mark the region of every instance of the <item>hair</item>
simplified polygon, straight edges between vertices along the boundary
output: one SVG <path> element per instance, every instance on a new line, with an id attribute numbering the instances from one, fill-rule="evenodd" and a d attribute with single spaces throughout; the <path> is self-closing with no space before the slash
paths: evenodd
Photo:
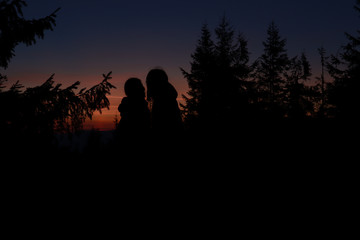
<path id="1" fill-rule="evenodd" d="M 136 78 L 129 78 L 125 83 L 124 87 L 125 93 L 128 97 L 136 96 L 137 97 L 145 97 L 145 89 L 140 79 Z"/>
<path id="2" fill-rule="evenodd" d="M 168 81 L 168 77 L 166 73 L 163 69 L 157 68 L 153 68 L 155 69 L 150 70 L 148 74 L 147 75 L 146 79 L 146 83 L 154 84 L 155 83 L 156 85 L 156 82 L 161 84 L 169 82 Z"/>
<path id="3" fill-rule="evenodd" d="M 155 68 L 151 70 L 150 70 L 146 77 L 147 93 L 147 98 L 150 99 L 159 94 L 161 94 L 161 91 L 165 90 L 169 83 L 168 80 L 168 76 L 164 70 L 159 68 Z"/>

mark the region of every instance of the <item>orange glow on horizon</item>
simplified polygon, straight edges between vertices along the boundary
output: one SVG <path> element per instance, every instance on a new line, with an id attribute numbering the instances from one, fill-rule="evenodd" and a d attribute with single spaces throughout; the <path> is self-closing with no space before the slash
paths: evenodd
<path id="1" fill-rule="evenodd" d="M 93 114 L 92 120 L 88 119 L 85 121 L 84 126 L 84 130 L 90 130 L 95 129 L 101 131 L 110 131 L 115 129 L 115 118 L 116 116 L 119 121 L 121 119 L 120 114 L 118 111 L 118 107 L 123 97 L 117 96 L 111 96 L 113 95 L 107 97 L 109 98 L 111 105 L 109 111 L 108 109 L 104 109 L 103 108 L 102 113 L 98 112 L 98 111 Z M 178 104 L 183 103 L 184 99 L 182 98 L 177 98 Z"/>
<path id="2" fill-rule="evenodd" d="M 92 120 L 87 119 L 84 124 L 84 130 L 96 129 L 102 131 L 115 130 L 115 115 L 119 121 L 120 119 L 120 114 L 118 111 L 118 107 L 125 95 L 123 87 L 126 80 L 137 75 L 132 73 L 117 74 L 113 73 L 110 82 L 117 88 L 111 90 L 111 95 L 107 96 L 110 102 L 110 109 L 102 109 L 101 115 L 97 110 L 93 115 Z M 102 74 L 90 74 L 86 75 L 74 73 L 55 73 L 54 80 L 55 84 L 62 84 L 61 88 L 65 88 L 73 84 L 77 81 L 80 81 L 80 85 L 78 89 L 87 88 L 88 89 L 102 81 Z M 28 87 L 33 87 L 41 85 L 53 74 L 41 72 L 37 73 L 32 73 L 20 73 L 9 75 L 7 85 L 10 86 L 18 80 L 26 87 L 23 90 Z M 182 95 L 187 91 L 186 86 L 186 81 L 183 79 L 171 79 L 170 82 L 177 88 L 178 94 L 177 100 L 179 104 L 184 102 Z M 143 80 L 146 73 L 140 73 L 139 75 L 146 89 L 145 81 Z M 174 84 L 178 82 L 178 85 Z"/>
<path id="3" fill-rule="evenodd" d="M 115 129 L 115 125 L 114 121 L 115 115 L 113 119 L 104 119 L 97 117 L 93 117 L 93 119 L 91 120 L 86 120 L 83 126 L 83 129 L 86 130 L 91 130 L 93 129 L 101 131 L 110 131 Z"/>
<path id="4" fill-rule="evenodd" d="M 118 111 L 118 106 L 120 103 L 123 97 L 110 95 L 108 98 L 110 102 L 110 106 L 109 109 L 102 109 L 102 113 L 98 112 L 99 111 L 94 112 L 92 119 L 87 119 L 84 124 L 84 130 L 89 130 L 94 129 L 102 131 L 107 131 L 116 129 L 115 128 L 115 117 L 120 120 L 120 115 Z"/>

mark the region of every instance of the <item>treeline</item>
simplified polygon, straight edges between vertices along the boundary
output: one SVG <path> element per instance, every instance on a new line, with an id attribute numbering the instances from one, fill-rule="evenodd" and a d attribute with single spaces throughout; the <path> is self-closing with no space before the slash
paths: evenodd
<path id="1" fill-rule="evenodd" d="M 320 46 L 318 50 L 321 67 L 321 76 L 313 76 L 311 65 L 305 53 L 300 51 L 298 56 L 289 56 L 286 49 L 286 39 L 281 36 L 279 29 L 273 21 L 269 26 L 266 39 L 263 43 L 263 54 L 251 63 L 247 39 L 241 34 L 237 35 L 228 20 L 224 17 L 213 34 L 205 23 L 201 30 L 201 35 L 195 50 L 191 56 L 191 70 L 180 69 L 187 80 L 190 90 L 183 97 L 186 103 L 182 105 L 185 123 L 188 129 L 233 128 L 247 128 L 246 124 L 250 123 L 254 124 L 274 122 L 308 122 L 314 120 L 326 120 L 333 119 L 355 122 L 359 119 L 360 45 L 360 36 L 354 36 L 347 34 L 348 43 L 341 47 L 341 54 L 327 56 L 325 49 Z M 332 78 L 325 81 L 325 72 L 329 73 Z M 360 1 L 357 1 L 355 9 L 359 11 Z"/>
<path id="2" fill-rule="evenodd" d="M 198 130 L 204 130 L 208 133 L 221 132 L 225 133 L 241 131 L 243 141 L 265 139 L 262 145 L 254 143 L 253 147 L 259 149 L 264 146 L 274 146 L 272 136 L 287 133 L 292 139 L 282 135 L 283 143 L 290 140 L 314 136 L 307 134 L 318 131 L 317 127 L 330 120 L 338 120 L 341 127 L 356 126 L 359 121 L 360 37 L 347 34 L 348 43 L 341 47 L 341 54 L 327 56 L 324 48 L 319 48 L 319 60 L 322 66 L 322 75 L 315 77 L 318 82 L 314 85 L 306 84 L 312 77 L 311 65 L 305 54 L 300 52 L 298 56 L 289 56 L 286 50 L 286 39 L 282 37 L 275 23 L 271 23 L 267 32 L 267 38 L 263 43 L 264 49 L 263 54 L 251 63 L 247 40 L 242 34 L 238 35 L 224 17 L 213 35 L 206 24 L 202 27 L 201 36 L 194 52 L 191 56 L 191 70 L 180 69 L 188 82 L 189 92 L 184 97 L 183 112 L 185 128 L 193 138 L 185 136 L 178 139 L 189 141 L 187 146 L 196 146 L 209 152 L 217 146 L 219 141 L 214 145 L 199 144 L 196 137 L 200 136 Z M 53 150 L 55 132 L 72 132 L 81 129 L 86 118 L 91 118 L 94 112 L 110 106 L 107 96 L 114 87 L 110 82 L 111 74 L 103 75 L 103 81 L 91 88 L 78 90 L 79 81 L 64 89 L 53 80 L 54 74 L 42 85 L 26 89 L 18 82 L 10 87 L 6 87 L 7 77 L 0 73 L 0 124 L 1 140 L 0 144 L 4 156 L 14 156 L 15 153 L 27 155 L 31 153 L 35 155 Z M 27 20 L 23 18 L 21 9 L 27 4 L 22 0 L 0 1 L 0 68 L 6 68 L 15 54 L 14 48 L 21 43 L 28 45 L 36 44 L 36 38 L 43 38 L 45 30 L 54 30 L 57 11 L 41 19 Z M 99 145 L 95 136 L 89 149 L 95 151 Z M 332 76 L 331 82 L 324 82 L 325 70 Z M 238 142 L 230 138 L 223 143 L 235 143 L 234 150 L 238 147 Z M 355 9 L 360 12 L 360 0 L 358 0 Z M 326 126 L 321 133 L 332 133 Z M 156 146 L 154 150 L 165 147 L 154 145 L 153 141 L 151 146 Z M 166 145 L 175 144 L 165 139 Z M 221 140 L 213 136 L 209 139 Z M 97 151 L 101 155 L 105 151 Z"/>
<path id="3" fill-rule="evenodd" d="M 54 80 L 54 75 L 50 76 L 42 85 L 30 88 L 26 88 L 18 82 L 8 87 L 6 83 L 8 79 L 6 75 L 0 73 L 0 124 L 1 140 L 0 145 L 4 157 L 16 155 L 17 157 L 33 155 L 38 156 L 45 156 L 49 152 L 53 153 L 56 149 L 56 144 L 55 133 L 73 133 L 82 129 L 84 123 L 87 118 L 91 119 L 95 111 L 100 111 L 104 108 L 109 108 L 110 104 L 107 96 L 114 87 L 110 82 L 111 76 L 111 72 L 103 75 L 103 80 L 98 84 L 88 89 L 79 89 L 80 83 L 79 81 L 64 89 L 61 84 L 56 84 Z M 59 9 L 55 10 L 52 14 L 40 19 L 25 20 L 23 16 L 22 9 L 27 3 L 22 0 L 15 0 L 13 1 L 0 1 L 0 68 L 7 68 L 11 60 L 15 55 L 15 47 L 20 43 L 31 45 L 36 43 L 37 38 L 44 38 L 45 31 L 54 29 L 56 21 L 56 15 Z"/>

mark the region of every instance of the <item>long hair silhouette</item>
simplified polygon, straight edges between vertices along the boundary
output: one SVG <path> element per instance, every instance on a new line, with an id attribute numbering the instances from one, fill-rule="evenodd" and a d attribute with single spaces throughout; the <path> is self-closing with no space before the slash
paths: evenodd
<path id="1" fill-rule="evenodd" d="M 182 128 L 182 123 L 180 111 L 177 100 L 178 93 L 177 92 L 173 85 L 169 83 L 168 76 L 164 70 L 156 68 L 149 71 L 146 78 L 147 92 L 147 98 L 151 105 L 151 116 L 152 128 L 155 133 L 161 133 L 172 134 L 181 130 Z"/>
<path id="2" fill-rule="evenodd" d="M 138 138 L 142 135 L 147 134 L 147 131 L 150 126 L 150 114 L 147 101 L 145 99 L 145 89 L 140 79 L 136 78 L 129 78 L 125 83 L 124 88 L 126 96 L 122 101 L 118 108 L 121 118 L 119 125 L 119 130 L 128 137 L 134 137 Z"/>

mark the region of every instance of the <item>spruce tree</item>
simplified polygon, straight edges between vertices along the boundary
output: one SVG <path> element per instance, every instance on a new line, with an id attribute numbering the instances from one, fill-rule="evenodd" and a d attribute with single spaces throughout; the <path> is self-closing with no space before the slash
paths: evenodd
<path id="1" fill-rule="evenodd" d="M 320 56 L 321 69 L 321 73 L 320 77 L 315 78 L 320 82 L 316 85 L 319 89 L 320 98 L 319 103 L 319 115 L 320 117 L 324 117 L 327 113 L 325 113 L 325 108 L 327 108 L 326 103 L 327 96 L 325 80 L 325 74 L 326 62 L 327 58 L 326 55 L 326 51 L 324 47 L 320 47 L 318 50 L 318 52 Z"/>
<path id="2" fill-rule="evenodd" d="M 285 87 L 285 91 L 286 95 L 283 102 L 287 105 L 287 110 L 286 114 L 288 118 L 300 120 L 304 118 L 308 112 L 313 112 L 313 105 L 310 100 L 311 96 L 309 96 L 310 91 L 309 87 L 305 85 L 305 82 L 308 81 L 311 74 L 311 66 L 304 52 L 300 57 L 296 56 L 289 61 L 285 74 L 286 82 Z"/>
<path id="3" fill-rule="evenodd" d="M 284 73 L 289 63 L 287 52 L 285 48 L 286 44 L 286 39 L 281 39 L 278 28 L 273 21 L 269 26 L 267 32 L 267 40 L 263 44 L 264 48 L 264 52 L 258 60 L 257 65 L 257 75 L 258 85 L 260 93 L 260 100 L 262 103 L 265 111 L 272 113 L 270 114 L 282 115 L 279 109 L 280 108 L 284 98 L 284 83 L 285 85 Z"/>
<path id="4" fill-rule="evenodd" d="M 186 103 L 184 107 L 186 115 L 185 120 L 193 119 L 197 119 L 199 124 L 203 126 L 210 126 L 214 128 L 219 128 L 223 125 L 234 126 L 241 117 L 241 107 L 244 100 L 241 89 L 243 81 L 248 77 L 250 70 L 248 65 L 249 59 L 249 53 L 247 47 L 247 42 L 241 34 L 237 39 L 233 29 L 224 16 L 215 31 L 215 42 L 211 38 L 211 34 L 206 24 L 202 29 L 202 35 L 195 50 L 194 54 L 192 54 L 191 71 L 189 73 L 182 69 L 183 75 L 187 80 L 190 89 L 188 93 L 189 97 L 184 96 Z"/>
<path id="5" fill-rule="evenodd" d="M 360 99 L 359 95 L 360 85 L 360 36 L 356 36 L 346 33 L 346 35 L 348 42 L 342 49 L 340 56 L 336 56 L 332 55 L 330 61 L 327 66 L 330 75 L 334 78 L 334 82 L 329 85 L 329 103 L 334 105 L 336 109 L 336 117 L 340 119 L 358 121 L 360 114 Z M 358 0 L 355 6 L 355 9 L 360 12 L 360 0 Z M 360 34 L 359 30 L 357 34 Z"/>
<path id="6" fill-rule="evenodd" d="M 235 34 L 236 33 L 224 15 L 219 25 L 215 30 L 217 40 L 215 50 L 217 61 L 216 60 L 217 78 L 217 86 L 218 98 L 216 101 L 217 104 L 215 109 L 218 109 L 218 118 L 223 120 L 228 124 L 231 120 L 233 124 L 238 124 L 238 121 L 244 116 L 243 108 L 246 101 L 245 92 L 240 90 L 244 89 L 245 80 L 247 79 L 250 72 L 250 68 L 248 64 L 249 60 L 249 52 L 247 46 L 247 42 L 242 34 L 239 34 L 236 39 Z"/>
<path id="7" fill-rule="evenodd" d="M 95 111 L 100 111 L 104 108 L 109 108 L 110 104 L 107 96 L 114 87 L 110 82 L 111 76 L 111 72 L 103 76 L 104 80 L 100 83 L 87 90 L 84 88 L 78 91 L 77 90 L 81 82 L 77 82 L 66 88 L 61 88 L 61 84 L 56 84 L 52 75 L 44 84 L 24 90 L 24 86 L 17 82 L 7 89 L 5 85 L 7 78 L 5 75 L 0 74 L 0 108 L 2 112 L 0 115 L 0 130 L 2 137 L 0 141 L 0 145 L 7 151 L 4 155 L 9 156 L 14 153 L 19 154 L 21 151 L 27 158 L 31 152 L 37 157 L 42 154 L 48 157 L 47 153 L 52 153 L 55 132 L 74 132 L 82 129 L 86 117 L 91 119 Z M 14 48 L 20 43 L 24 43 L 27 45 L 35 44 L 37 37 L 43 38 L 45 30 L 51 30 L 55 24 L 56 11 L 47 17 L 37 20 L 26 20 L 22 18 L 22 7 L 26 5 L 25 1 L 20 0 L 0 1 L 0 67 L 6 68 L 14 55 Z"/>
<path id="8" fill-rule="evenodd" d="M 189 89 L 187 93 L 188 96 L 182 95 L 185 100 L 185 105 L 182 105 L 186 124 L 191 125 L 206 121 L 211 115 L 212 109 L 211 104 L 212 106 L 211 100 L 215 98 L 214 93 L 214 87 L 216 89 L 214 73 L 216 60 L 214 51 L 215 47 L 211 38 L 211 34 L 206 23 L 201 28 L 201 36 L 196 47 L 195 52 L 190 56 L 193 60 L 191 63 L 191 69 L 190 74 L 181 68 L 181 70 L 188 83 Z"/>
<path id="9" fill-rule="evenodd" d="M 36 43 L 36 38 L 44 38 L 44 32 L 47 30 L 52 30 L 56 24 L 55 20 L 57 11 L 60 9 L 55 10 L 52 14 L 40 19 L 36 19 L 28 20 L 24 19 L 23 14 L 22 7 L 27 6 L 26 1 L 22 0 L 4 1 L 4 0 L 0 2 L 0 67 L 7 68 L 11 58 L 15 56 L 15 48 L 18 44 L 23 43 L 27 46 L 32 45 Z"/>
<path id="10" fill-rule="evenodd" d="M 222 124 L 224 120 L 229 118 L 234 113 L 236 100 L 235 98 L 237 93 L 239 89 L 239 85 L 235 75 L 234 74 L 233 64 L 234 50 L 234 31 L 224 16 L 221 21 L 219 25 L 215 30 L 216 40 L 215 50 L 216 58 L 216 77 L 217 81 L 216 94 L 213 100 L 213 109 L 215 110 L 213 114 L 213 118 L 217 119 L 218 124 Z"/>

